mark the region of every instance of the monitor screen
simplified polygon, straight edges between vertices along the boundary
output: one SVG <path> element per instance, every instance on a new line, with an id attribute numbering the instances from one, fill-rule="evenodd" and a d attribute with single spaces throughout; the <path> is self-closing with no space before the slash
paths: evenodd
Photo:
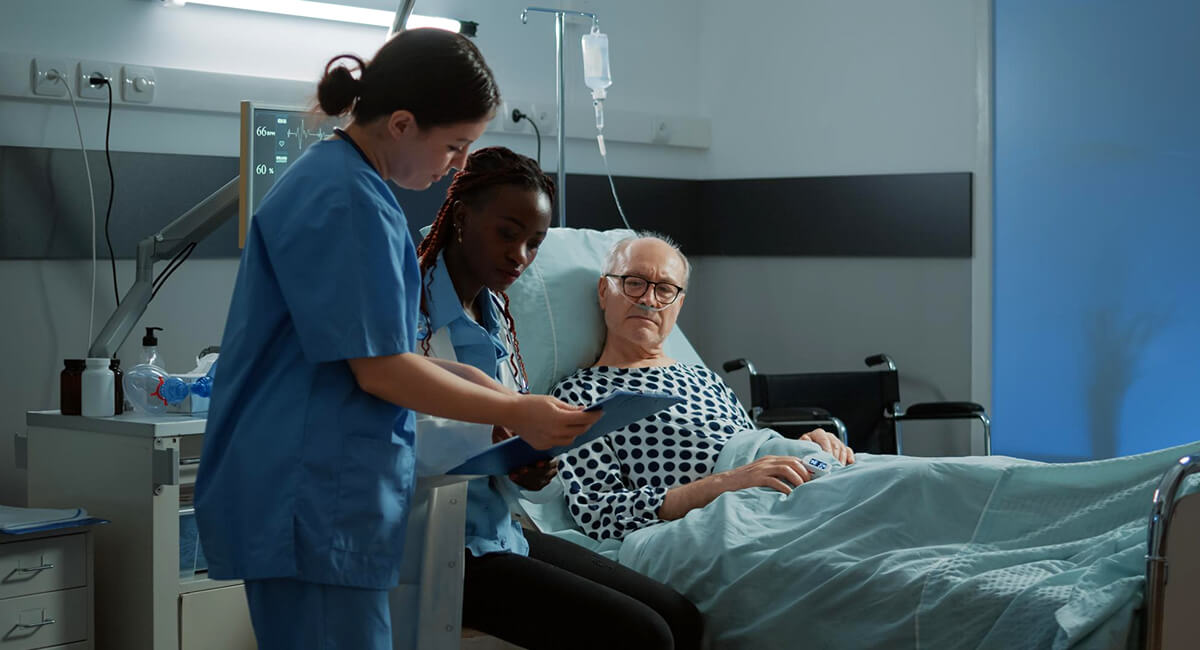
<path id="1" fill-rule="evenodd" d="M 239 247 L 244 247 L 250 221 L 258 206 L 276 179 L 311 144 L 332 135 L 334 127 L 339 125 L 341 120 L 303 109 L 266 106 L 243 100 L 241 107 L 239 214 Z"/>

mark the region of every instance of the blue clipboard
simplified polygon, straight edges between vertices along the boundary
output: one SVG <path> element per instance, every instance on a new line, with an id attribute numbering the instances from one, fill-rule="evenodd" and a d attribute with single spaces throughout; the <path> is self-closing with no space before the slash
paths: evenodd
<path id="1" fill-rule="evenodd" d="M 494 445 L 445 473 L 453 475 L 488 475 L 505 476 L 516 470 L 541 460 L 545 460 L 588 443 L 615 430 L 619 429 L 676 404 L 684 402 L 684 398 L 660 393 L 640 393 L 624 391 L 615 391 L 602 400 L 590 406 L 586 410 L 602 409 L 604 414 L 594 425 L 568 445 L 542 450 L 535 449 L 519 437 L 511 438 Z"/>

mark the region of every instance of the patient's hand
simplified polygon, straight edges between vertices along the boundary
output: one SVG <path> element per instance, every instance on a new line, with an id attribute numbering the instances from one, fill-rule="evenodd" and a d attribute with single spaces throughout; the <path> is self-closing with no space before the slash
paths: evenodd
<path id="1" fill-rule="evenodd" d="M 523 467 L 509 474 L 509 478 L 522 489 L 533 491 L 539 491 L 548 485 L 558 473 L 558 460 L 554 458 L 547 461 L 539 461 L 531 465 Z M 496 424 L 493 428 L 492 439 L 494 444 L 516 436 L 512 431 Z"/>
<path id="2" fill-rule="evenodd" d="M 509 475 L 510 480 L 525 490 L 536 491 L 543 489 L 554 479 L 558 472 L 558 459 L 553 459 L 539 461 L 534 464 L 520 468 Z"/>
<path id="3" fill-rule="evenodd" d="M 818 428 L 799 437 L 800 440 L 805 440 L 813 442 L 817 444 L 844 465 L 850 465 L 855 462 L 855 458 L 853 450 L 841 442 L 837 436 L 822 429 Z"/>
<path id="4" fill-rule="evenodd" d="M 723 493 L 753 487 L 767 487 L 789 495 L 793 488 L 802 484 L 812 478 L 810 471 L 805 467 L 800 459 L 794 456 L 764 456 L 744 466 L 711 475 L 689 483 L 669 488 L 658 511 L 659 519 L 672 520 L 683 517 L 691 510 L 704 507 Z"/>
<path id="5" fill-rule="evenodd" d="M 513 437 L 516 435 L 510 430 L 505 427 L 498 425 L 493 425 L 492 440 L 493 444 L 498 443 Z"/>
<path id="6" fill-rule="evenodd" d="M 799 458 L 792 456 L 764 456 L 751 463 L 717 475 L 726 491 L 743 489 L 753 487 L 768 487 L 789 495 L 792 489 L 812 479 L 811 474 Z"/>

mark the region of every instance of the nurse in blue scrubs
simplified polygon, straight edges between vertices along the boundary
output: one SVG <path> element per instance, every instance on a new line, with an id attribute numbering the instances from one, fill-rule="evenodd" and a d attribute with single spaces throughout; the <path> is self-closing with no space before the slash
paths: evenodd
<path id="1" fill-rule="evenodd" d="M 420 271 L 405 216 L 386 182 L 423 190 L 463 163 L 469 145 L 480 136 L 500 101 L 493 76 L 476 47 L 460 35 L 433 29 L 404 31 L 386 43 L 368 64 L 350 55 L 331 60 L 316 91 L 321 111 L 333 116 L 351 113 L 351 123 L 332 138 L 312 145 L 271 188 L 251 222 L 224 333 L 196 489 L 197 519 L 211 579 L 244 579 L 254 630 L 261 649 L 392 648 L 387 590 L 397 584 L 414 472 L 414 410 L 471 422 L 495 424 L 517 431 L 533 445 L 544 449 L 571 441 L 600 416 L 543 396 L 521 395 L 474 368 L 413 353 L 419 317 Z M 356 78 L 344 61 L 361 71 Z"/>

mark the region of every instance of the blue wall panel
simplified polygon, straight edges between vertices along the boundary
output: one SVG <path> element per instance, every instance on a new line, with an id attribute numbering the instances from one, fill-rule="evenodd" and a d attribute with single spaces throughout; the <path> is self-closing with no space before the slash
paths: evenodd
<path id="1" fill-rule="evenodd" d="M 1129 454 L 1200 439 L 1200 155 L 1200 3 L 1195 0 L 995 0 L 995 227 L 994 416 L 996 453 L 1055 460 L 1098 458 Z"/>

